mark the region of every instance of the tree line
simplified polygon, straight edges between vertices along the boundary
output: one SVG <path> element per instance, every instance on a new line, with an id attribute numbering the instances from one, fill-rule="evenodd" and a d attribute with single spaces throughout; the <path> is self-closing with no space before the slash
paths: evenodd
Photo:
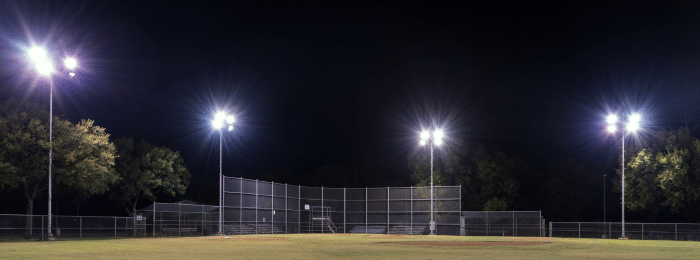
<path id="1" fill-rule="evenodd" d="M 20 189 L 25 201 L 26 215 L 33 215 L 35 198 L 48 189 L 48 160 L 49 148 L 53 149 L 52 170 L 53 186 L 75 201 L 80 201 L 102 194 L 121 203 L 128 215 L 133 216 L 138 201 L 142 199 L 154 200 L 157 195 L 174 196 L 184 194 L 191 177 L 179 152 L 165 147 L 154 146 L 143 141 L 135 145 L 132 138 L 123 138 L 111 139 L 105 128 L 94 125 L 94 121 L 87 119 L 74 124 L 58 116 L 53 117 L 53 140 L 49 143 L 49 113 L 46 107 L 30 102 L 21 102 L 14 100 L 6 100 L 0 103 L 0 189 L 5 190 Z M 27 236 L 31 237 L 32 219 L 27 217 Z"/>

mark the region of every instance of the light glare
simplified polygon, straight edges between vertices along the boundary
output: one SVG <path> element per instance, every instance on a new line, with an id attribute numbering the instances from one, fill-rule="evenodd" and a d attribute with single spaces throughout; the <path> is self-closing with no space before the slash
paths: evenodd
<path id="1" fill-rule="evenodd" d="M 430 132 L 426 130 L 424 130 L 420 135 L 421 140 L 426 140 L 430 138 Z"/>
<path id="2" fill-rule="evenodd" d="M 230 115 L 226 117 L 226 122 L 229 124 L 233 124 L 235 121 L 235 117 L 232 115 Z"/>
<path id="3" fill-rule="evenodd" d="M 627 124 L 627 131 L 630 132 L 635 132 L 640 129 L 640 125 L 637 123 L 633 123 L 631 122 Z"/>
<path id="4" fill-rule="evenodd" d="M 641 121 L 641 115 L 637 113 L 635 113 L 631 115 L 629 119 L 629 122 L 633 124 L 639 124 Z"/>
<path id="5" fill-rule="evenodd" d="M 233 130 L 233 126 L 231 125 L 228 126 L 228 131 L 232 131 Z"/>
<path id="6" fill-rule="evenodd" d="M 67 69 L 72 70 L 74 70 L 77 66 L 77 60 L 75 58 L 69 57 L 64 60 L 64 65 Z"/>
<path id="7" fill-rule="evenodd" d="M 607 123 L 610 124 L 615 124 L 618 120 L 618 119 L 617 115 L 612 114 L 610 115 L 606 118 Z"/>
<path id="8" fill-rule="evenodd" d="M 433 136 L 437 139 L 441 139 L 445 137 L 445 135 L 443 131 L 444 130 L 438 129 L 436 131 L 435 129 Z"/>
<path id="9" fill-rule="evenodd" d="M 213 128 L 218 130 L 219 128 L 220 130 L 222 126 L 223 128 L 223 121 L 217 120 L 212 120 L 212 126 Z"/>
<path id="10" fill-rule="evenodd" d="M 443 144 L 443 140 L 438 138 L 439 139 L 436 139 L 434 140 L 434 144 L 437 146 L 439 146 Z"/>
<path id="11" fill-rule="evenodd" d="M 617 130 L 617 126 L 615 125 L 610 125 L 607 127 L 607 131 L 610 133 L 615 133 Z"/>
<path id="12" fill-rule="evenodd" d="M 419 142 L 419 143 L 421 146 L 425 146 L 426 144 L 426 140 L 425 139 L 421 139 Z"/>

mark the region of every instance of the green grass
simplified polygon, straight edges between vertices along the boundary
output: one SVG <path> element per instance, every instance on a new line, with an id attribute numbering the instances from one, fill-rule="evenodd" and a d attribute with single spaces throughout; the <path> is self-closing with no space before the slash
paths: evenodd
<path id="1" fill-rule="evenodd" d="M 434 247 L 395 245 L 386 242 L 404 241 L 523 241 L 522 238 L 436 236 L 417 236 L 410 238 L 378 238 L 362 234 L 342 234 L 338 235 L 318 234 L 295 234 L 293 235 L 273 235 L 233 236 L 229 239 L 212 237 L 174 238 L 156 238 L 39 242 L 10 242 L 0 243 L 0 259 L 152 259 L 286 259 L 446 259 L 469 258 L 510 259 L 580 259 L 603 258 L 626 259 L 700 259 L 700 243 L 684 241 L 656 241 L 581 239 L 556 238 L 544 241 L 549 243 L 543 245 L 527 246 L 451 247 Z M 247 237 L 268 238 L 282 238 L 285 240 L 267 241 L 256 241 L 240 240 Z"/>

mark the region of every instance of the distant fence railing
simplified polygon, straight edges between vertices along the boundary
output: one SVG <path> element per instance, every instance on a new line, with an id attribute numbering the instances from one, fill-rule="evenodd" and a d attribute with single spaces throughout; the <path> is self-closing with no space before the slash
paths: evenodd
<path id="1" fill-rule="evenodd" d="M 700 241 L 700 224 L 692 223 L 633 223 L 625 222 L 625 234 L 627 238 L 641 240 L 679 240 Z M 549 237 L 556 237 L 593 238 L 611 238 L 616 239 L 622 236 L 622 224 L 619 222 L 549 222 Z"/>
<path id="2" fill-rule="evenodd" d="M 112 238 L 145 237 L 145 222 L 134 217 L 96 216 L 66 216 L 52 215 L 52 234 L 56 240 L 71 240 L 91 238 Z M 0 214 L 0 241 L 28 239 L 33 240 L 45 240 L 48 232 L 47 227 L 48 215 Z"/>
<path id="3" fill-rule="evenodd" d="M 541 211 L 500 211 L 496 212 L 478 211 L 461 211 L 462 221 L 461 220 L 462 231 L 461 235 L 472 236 L 523 236 L 540 237 L 545 235 L 544 230 L 545 222 L 541 215 Z"/>

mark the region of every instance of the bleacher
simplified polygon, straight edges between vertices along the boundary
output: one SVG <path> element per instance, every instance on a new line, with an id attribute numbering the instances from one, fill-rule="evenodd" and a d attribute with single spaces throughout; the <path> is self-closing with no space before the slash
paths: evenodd
<path id="1" fill-rule="evenodd" d="M 386 234 L 386 226 L 355 226 L 355 227 L 351 229 L 350 233 L 358 233 L 377 234 Z"/>
<path id="2" fill-rule="evenodd" d="M 413 235 L 420 235 L 424 234 L 426 227 L 427 226 L 392 226 L 389 230 L 388 234 L 394 234 Z"/>
<path id="3" fill-rule="evenodd" d="M 257 226 L 257 233 L 260 234 L 284 234 L 285 232 L 279 228 L 275 226 L 270 223 L 258 223 Z"/>
<path id="4" fill-rule="evenodd" d="M 281 229 L 275 226 L 270 223 L 258 223 L 257 225 L 253 224 L 243 224 L 225 225 L 224 230 L 225 235 L 235 235 L 258 234 L 285 234 L 284 230 Z"/>
<path id="5" fill-rule="evenodd" d="M 229 235 L 238 235 L 251 234 L 255 234 L 255 229 L 245 224 L 237 224 L 233 225 L 225 225 L 224 228 L 224 234 Z"/>

